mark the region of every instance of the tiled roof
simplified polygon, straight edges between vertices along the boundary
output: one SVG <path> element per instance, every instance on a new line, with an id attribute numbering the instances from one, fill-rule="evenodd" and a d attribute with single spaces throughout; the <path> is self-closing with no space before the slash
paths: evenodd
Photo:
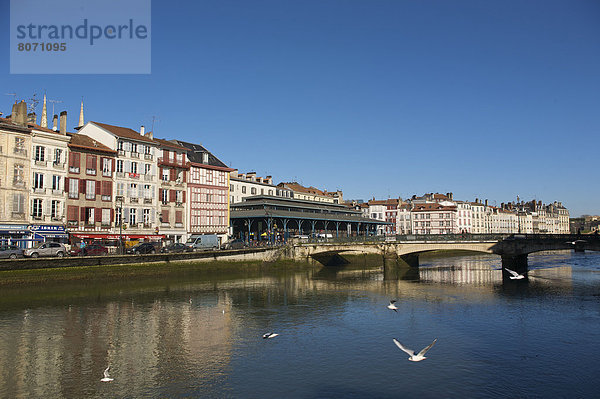
<path id="1" fill-rule="evenodd" d="M 284 187 L 286 187 L 294 191 L 306 193 L 316 195 L 327 196 L 331 196 L 329 195 L 323 191 L 312 186 L 308 187 L 305 187 L 300 184 L 296 182 L 283 182 L 278 185 Z"/>
<path id="2" fill-rule="evenodd" d="M 156 144 L 154 140 L 144 136 L 140 135 L 140 133 L 129 128 L 116 126 L 92 121 L 92 123 L 110 132 L 119 137 L 129 139 L 151 143 Z"/>
<path id="3" fill-rule="evenodd" d="M 166 147 L 179 150 L 185 151 L 189 150 L 187 148 L 176 143 L 175 142 L 164 139 L 162 139 L 154 138 L 154 141 L 158 143 L 162 147 Z"/>
<path id="4" fill-rule="evenodd" d="M 67 133 L 71 138 L 69 145 L 69 147 L 75 147 L 104 152 L 110 153 L 112 154 L 116 154 L 116 151 L 113 150 L 106 146 L 87 136 L 74 133 Z"/>
<path id="5" fill-rule="evenodd" d="M 457 209 L 456 206 L 447 206 L 441 205 L 438 203 L 426 203 L 424 204 L 417 204 L 412 210 L 413 212 L 428 211 L 452 211 Z"/>

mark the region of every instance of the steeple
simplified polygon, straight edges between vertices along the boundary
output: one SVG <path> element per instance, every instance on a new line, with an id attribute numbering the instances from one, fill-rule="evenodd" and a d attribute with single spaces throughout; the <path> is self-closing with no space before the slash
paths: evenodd
<path id="1" fill-rule="evenodd" d="M 84 124 L 84 108 L 83 99 L 82 97 L 80 112 L 79 118 L 79 122 L 78 127 L 82 127 Z"/>
<path id="2" fill-rule="evenodd" d="M 43 106 L 40 124 L 41 127 L 47 128 L 48 124 L 47 115 L 46 96 L 44 93 L 43 104 Z"/>

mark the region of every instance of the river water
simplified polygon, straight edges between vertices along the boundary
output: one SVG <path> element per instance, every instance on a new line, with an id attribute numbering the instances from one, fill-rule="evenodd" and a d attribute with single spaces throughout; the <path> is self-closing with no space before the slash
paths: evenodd
<path id="1" fill-rule="evenodd" d="M 598 398 L 600 381 L 600 253 L 555 252 L 529 255 L 530 281 L 502 281 L 499 257 L 485 255 L 422 258 L 420 270 L 410 273 L 383 273 L 382 268 L 363 264 L 339 268 L 296 270 L 264 270 L 236 275 L 194 275 L 133 281 L 58 284 L 32 288 L 2 288 L 0 303 L 0 398 L 171 398 L 176 397 L 229 398 L 506 398 Z M 425 360 L 416 364 L 394 345 L 392 337 L 417 351 L 438 339 Z M 386 309 L 391 298 L 397 299 L 398 312 Z M 99 381 L 108 365 L 112 382 Z M 267 331 L 281 334 L 273 339 L 261 339 Z"/>

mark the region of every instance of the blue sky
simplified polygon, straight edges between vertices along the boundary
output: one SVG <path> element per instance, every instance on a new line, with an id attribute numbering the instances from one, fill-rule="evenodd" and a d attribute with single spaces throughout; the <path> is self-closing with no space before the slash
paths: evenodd
<path id="1" fill-rule="evenodd" d="M 3 93 L 16 92 L 21 99 L 36 93 L 64 101 L 55 110 L 67 109 L 71 127 L 77 122 L 80 98 L 84 96 L 86 119 L 136 128 L 143 124 L 149 128 L 155 115 L 155 136 L 201 142 L 231 167 L 274 176 L 276 181 L 296 181 L 328 190 L 343 189 L 345 198 L 382 198 L 451 190 L 458 199 L 488 198 L 492 203 L 535 198 L 547 202 L 561 200 L 575 216 L 585 213 L 600 214 L 598 174 L 600 110 L 600 1 L 462 1 L 368 0 L 238 1 L 152 1 L 152 73 L 148 75 L 9 75 L 9 56 L 0 58 L 0 111 L 8 115 L 13 98 Z M 0 41 L 3 48 L 9 49 L 9 1 L 0 0 L 0 26 L 4 26 Z"/>

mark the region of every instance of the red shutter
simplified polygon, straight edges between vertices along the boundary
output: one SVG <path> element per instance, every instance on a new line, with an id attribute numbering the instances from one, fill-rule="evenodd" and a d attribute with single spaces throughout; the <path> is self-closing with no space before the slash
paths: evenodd
<path id="1" fill-rule="evenodd" d="M 100 181 L 96 181 L 95 188 L 95 194 L 97 195 L 101 195 L 101 183 Z"/>
<path id="2" fill-rule="evenodd" d="M 176 198 L 176 194 L 175 190 L 169 190 L 169 201 L 171 202 L 175 202 Z"/>
<path id="3" fill-rule="evenodd" d="M 169 171 L 170 179 L 171 181 L 175 181 L 176 179 L 176 170 L 173 168 L 172 167 Z"/>
<path id="4" fill-rule="evenodd" d="M 85 221 L 85 209 L 87 208 L 81 207 L 80 210 L 80 221 Z"/>
<path id="5" fill-rule="evenodd" d="M 107 191 L 105 195 L 110 196 L 112 196 L 112 181 L 106 181 Z"/>
<path id="6" fill-rule="evenodd" d="M 178 223 L 182 223 L 182 211 L 176 211 L 176 215 L 175 222 Z"/>
<path id="7" fill-rule="evenodd" d="M 186 191 L 183 191 L 182 194 L 182 202 L 185 203 L 186 201 Z"/>
<path id="8" fill-rule="evenodd" d="M 102 208 L 96 208 L 95 207 L 94 222 L 101 222 L 102 220 Z"/>
<path id="9" fill-rule="evenodd" d="M 69 178 L 67 178 L 69 177 L 65 178 L 64 187 L 64 191 L 67 192 L 69 191 Z"/>
<path id="10" fill-rule="evenodd" d="M 163 168 L 161 167 L 159 167 L 159 180 L 162 180 L 163 176 L 162 178 L 163 174 Z"/>
<path id="11" fill-rule="evenodd" d="M 163 157 L 165 161 L 169 158 L 169 151 L 167 150 L 163 150 Z"/>
<path id="12" fill-rule="evenodd" d="M 112 167 L 111 171 L 112 173 L 115 169 L 115 160 L 113 157 L 111 160 L 112 162 L 111 169 Z"/>
<path id="13" fill-rule="evenodd" d="M 111 220 L 116 222 L 115 218 L 115 214 L 114 209 L 111 208 L 110 212 L 110 216 Z"/>
<path id="14" fill-rule="evenodd" d="M 186 182 L 186 176 L 187 178 L 186 173 L 186 172 L 184 169 L 182 176 L 183 182 Z"/>
<path id="15" fill-rule="evenodd" d="M 79 183 L 79 192 L 82 193 L 86 193 L 86 180 L 84 179 L 80 179 Z"/>
<path id="16" fill-rule="evenodd" d="M 159 201 L 162 202 L 163 198 L 163 189 L 159 189 Z"/>
<path id="17" fill-rule="evenodd" d="M 162 210 L 162 223 L 168 223 L 169 221 L 169 210 Z"/>

